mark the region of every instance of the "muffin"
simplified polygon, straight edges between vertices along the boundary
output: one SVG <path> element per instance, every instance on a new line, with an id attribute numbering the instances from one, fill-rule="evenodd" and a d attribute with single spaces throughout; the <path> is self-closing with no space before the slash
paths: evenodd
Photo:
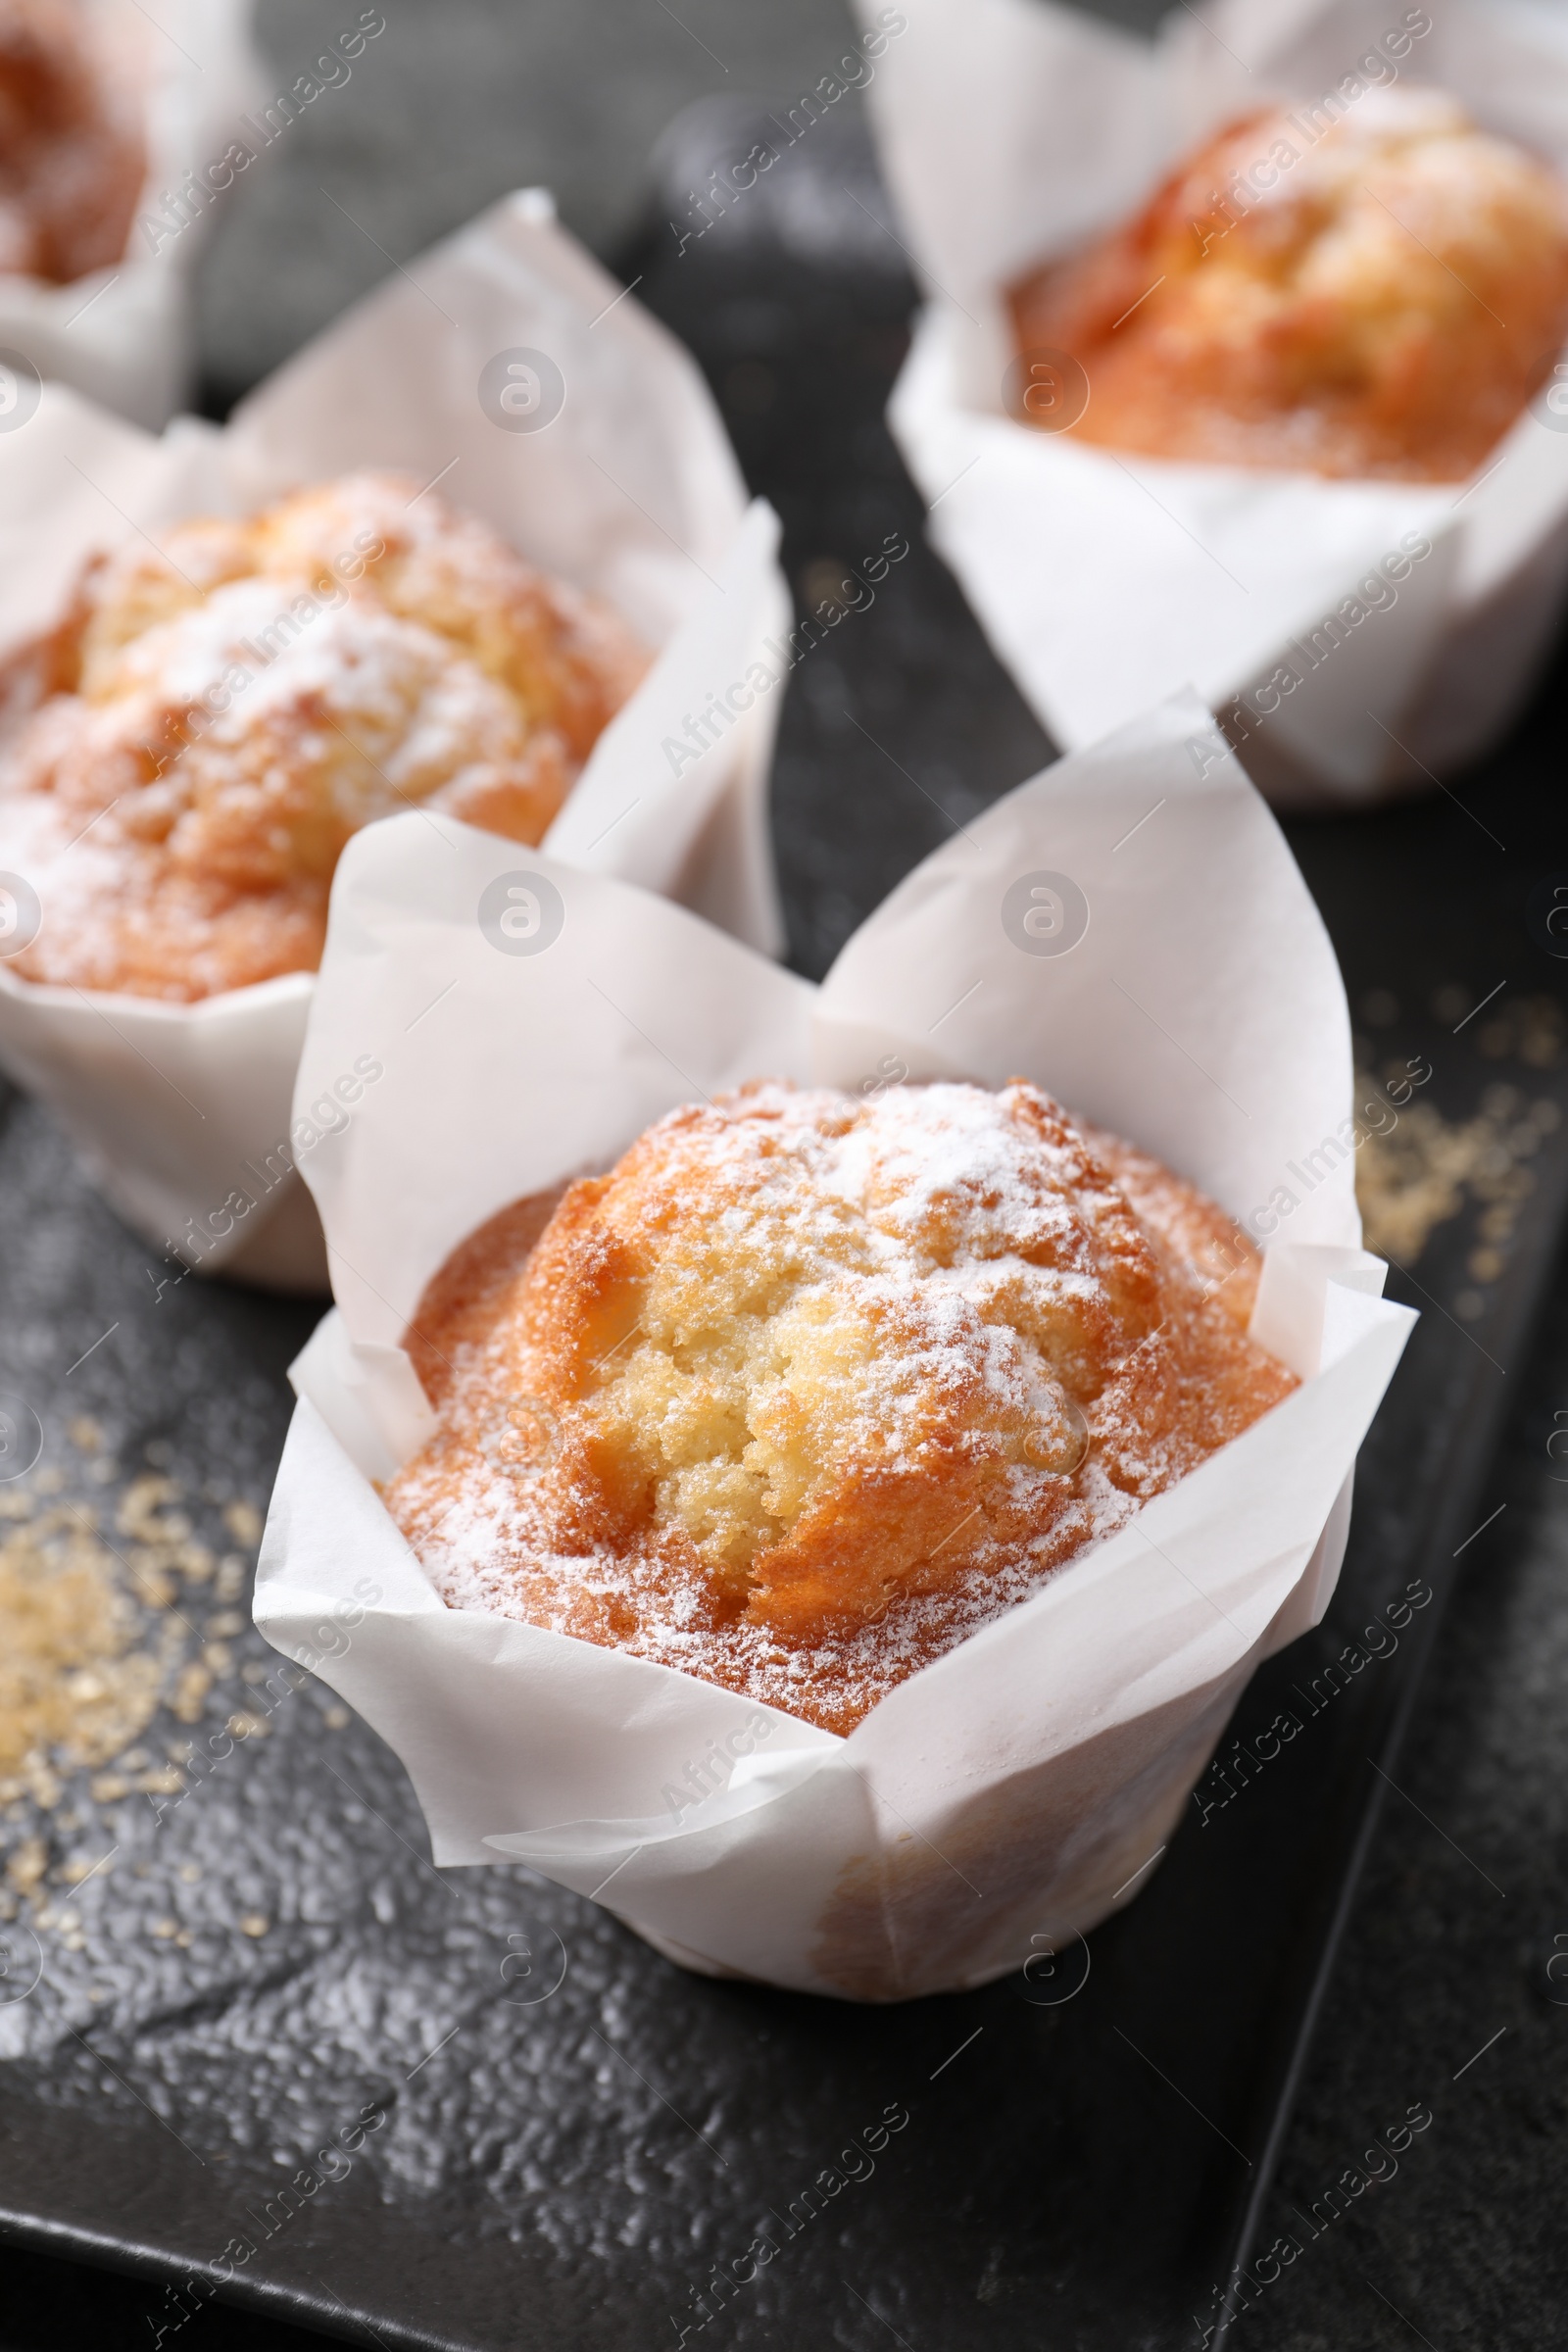
<path id="1" fill-rule="evenodd" d="M 1479 466 L 1549 371 L 1568 332 L 1568 186 L 1519 146 L 1481 130 L 1452 99 L 1433 90 L 1387 88 L 1297 109 L 1267 108 L 1231 123 L 1172 172 L 1136 219 L 1073 258 L 1044 266 L 1008 291 L 1017 351 L 1071 356 L 1087 376 L 1087 409 L 1066 427 L 1088 442 L 1163 458 L 1414 481 L 1462 480 Z M 1061 425 L 1062 416 L 1018 406 L 1023 420 Z"/>
<path id="2" fill-rule="evenodd" d="M 43 907 L 42 927 L 10 967 L 26 979 L 186 1003 L 318 964 L 336 858 L 359 825 L 405 808 L 430 808 L 530 845 L 542 839 L 604 726 L 633 689 L 651 658 L 610 609 L 535 572 L 487 526 L 396 473 L 359 473 L 298 492 L 247 520 L 200 517 L 88 564 L 64 624 L 15 665 L 11 703 L 33 702 L 0 752 L 0 866 L 25 876 Z"/>
<path id="3" fill-rule="evenodd" d="M 896 1685 L 1035 1592 L 1054 1569 L 1127 1520 L 1282 1399 L 1297 1381 L 1246 1336 L 1259 1260 L 1223 1212 L 1144 1153 L 1072 1120 L 1037 1087 L 1017 1079 L 997 1092 L 961 1083 L 896 1088 L 875 1099 L 766 1083 L 668 1115 L 645 1133 L 610 1173 L 504 1210 L 461 1247 L 426 1289 L 406 1343 L 437 1416 L 437 1434 L 385 1486 L 387 1507 L 449 1606 L 489 1610 L 655 1660 L 846 1734 Z"/>
<path id="4" fill-rule="evenodd" d="M 138 95 L 120 86 L 121 73 L 76 0 L 0 0 L 0 270 L 65 283 L 117 262 L 126 250 L 136 201 L 147 170 Z"/>

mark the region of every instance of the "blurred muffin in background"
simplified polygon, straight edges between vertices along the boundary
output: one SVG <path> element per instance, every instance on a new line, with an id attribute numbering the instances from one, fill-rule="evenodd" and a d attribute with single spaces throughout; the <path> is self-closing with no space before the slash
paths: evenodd
<path id="1" fill-rule="evenodd" d="M 124 254 L 147 164 L 141 125 L 142 94 L 127 84 L 127 60 L 112 54 L 102 29 L 74 0 L 0 0 L 0 271 L 65 283 L 116 262 Z"/>
<path id="2" fill-rule="evenodd" d="M 1462 480 L 1481 465 L 1548 372 L 1568 333 L 1568 185 L 1520 147 L 1478 128 L 1457 103 L 1437 90 L 1371 88 L 1332 120 L 1328 106 L 1264 109 L 1227 126 L 1174 171 L 1134 220 L 1077 255 L 1047 264 L 1013 284 L 1009 297 L 1017 352 L 1067 355 L 1087 375 L 1087 408 L 1067 428 L 1086 441 L 1169 459 L 1407 480 Z M 1061 429 L 1060 414 L 1032 415 L 1026 375 L 1018 415 Z"/>

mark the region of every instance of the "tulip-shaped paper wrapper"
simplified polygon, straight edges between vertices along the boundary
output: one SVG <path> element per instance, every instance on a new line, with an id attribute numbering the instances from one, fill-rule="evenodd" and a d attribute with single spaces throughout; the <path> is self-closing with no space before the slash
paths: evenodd
<path id="1" fill-rule="evenodd" d="M 556 224 L 548 195 L 513 196 L 370 297 L 247 400 L 222 431 L 187 417 L 156 441 L 53 386 L 24 431 L 0 440 L 0 658 L 59 618 L 83 557 L 198 513 L 243 514 L 298 485 L 361 467 L 396 468 L 483 519 L 541 570 L 609 599 L 659 658 L 600 739 L 547 838 L 552 855 L 684 900 L 755 947 L 773 952 L 782 942 L 766 825 L 766 780 L 785 676 L 788 601 L 775 559 L 777 518 L 747 496 L 715 408 L 691 358 Z M 26 983 L 0 961 L 0 1068 L 51 1103 L 116 1209 L 180 1271 L 180 1261 L 292 1288 L 325 1289 L 319 1232 L 293 1169 L 314 1148 L 321 1121 L 289 1109 L 315 976 L 298 972 L 187 1004 Z M 25 944 L 26 878 L 0 872 L 0 959 Z M 440 857 L 426 817 L 416 817 L 427 849 Z"/>
<path id="2" fill-rule="evenodd" d="M 1090 1928 L 1167 1838 L 1251 1669 L 1323 1613 L 1343 1555 L 1353 1456 L 1399 1355 L 1411 1316 L 1381 1298 L 1382 1265 L 1359 1250 L 1348 1007 L 1331 944 L 1276 824 L 1191 695 L 1014 791 L 915 870 L 850 942 L 820 988 L 784 973 L 676 906 L 449 824 L 455 856 L 435 858 L 419 818 L 393 818 L 357 836 L 343 858 L 301 1077 L 301 1100 L 340 1093 L 343 1123 L 310 1159 L 339 1300 L 294 1368 L 299 1396 L 264 1544 L 255 1616 L 270 1641 L 330 1681 L 390 1742 L 412 1774 L 442 1865 L 513 1856 L 611 1907 L 658 1947 L 698 1968 L 877 2000 L 975 1984 L 1022 1965 L 1032 1938 Z M 1162 1157 L 1268 1242 L 1253 1333 L 1302 1378 L 1286 1401 L 1009 1612 L 892 1690 L 846 1739 L 653 1662 L 440 1600 L 374 1490 L 434 1425 L 401 1340 L 426 1282 L 460 1241 L 503 1204 L 612 1161 L 647 1124 L 678 1104 L 767 1075 L 857 1090 L 936 1076 L 1000 1084 L 1015 1073 Z M 495 906 L 525 910 L 514 939 L 497 931 Z"/>
<path id="3" fill-rule="evenodd" d="M 1064 748 L 1091 743 L 1190 679 L 1227 721 L 1254 777 L 1278 804 L 1364 805 L 1472 757 L 1507 722 L 1551 639 L 1568 552 L 1568 356 L 1469 482 L 1408 483 L 1167 461 L 1091 444 L 1064 430 L 1095 393 L 1071 355 L 1047 355 L 1035 425 L 1020 422 L 1004 288 L 1036 264 L 1073 252 L 1137 213 L 1168 170 L 1226 123 L 1282 100 L 1296 126 L 1287 144 L 1298 159 L 1389 86 L 1434 85 L 1568 175 L 1568 23 L 1485 0 L 1446 0 L 1430 11 L 1378 0 L 1219 0 L 1202 11 L 1171 9 L 1154 43 L 1048 0 L 902 0 L 906 28 L 887 44 L 869 97 L 890 192 L 930 297 L 890 407 L 890 425 L 931 507 L 931 534 L 1035 711 Z M 1260 165 L 1253 194 L 1291 184 L 1284 153 Z"/>

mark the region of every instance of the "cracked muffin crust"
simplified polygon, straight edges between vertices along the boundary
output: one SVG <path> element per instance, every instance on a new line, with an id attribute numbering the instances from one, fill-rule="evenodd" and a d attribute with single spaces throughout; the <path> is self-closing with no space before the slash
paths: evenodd
<path id="1" fill-rule="evenodd" d="M 638 682 L 650 657 L 609 608 L 534 571 L 484 524 L 397 474 L 361 473 L 300 491 L 245 521 L 201 516 L 88 564 L 70 614 L 34 655 L 21 690 L 43 698 L 0 753 L 0 865 L 26 876 L 44 908 L 39 934 L 10 964 L 24 979 L 188 1002 L 318 963 L 333 867 L 351 833 L 373 818 L 422 805 L 530 845 L 541 840 L 602 730 Z"/>
<path id="2" fill-rule="evenodd" d="M 847 1733 L 887 1690 L 1038 1588 L 1045 1577 L 1238 1435 L 1297 1385 L 1246 1333 L 1259 1261 L 1221 1211 L 1144 1153 L 1076 1124 L 1035 1086 L 1016 1080 L 996 1093 L 965 1083 L 896 1088 L 877 1100 L 766 1083 L 662 1119 L 607 1174 L 504 1211 L 455 1252 L 422 1299 L 407 1344 L 440 1420 L 436 1438 L 387 1484 L 386 1504 L 449 1604 L 493 1610 L 668 1664 Z"/>

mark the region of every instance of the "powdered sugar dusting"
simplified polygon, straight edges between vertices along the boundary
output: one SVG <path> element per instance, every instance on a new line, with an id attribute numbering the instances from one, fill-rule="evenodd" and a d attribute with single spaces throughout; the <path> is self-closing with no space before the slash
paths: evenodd
<path id="1" fill-rule="evenodd" d="M 1108 1139 L 1091 1143 L 1039 1090 L 1017 1081 L 996 1094 L 964 1084 L 892 1089 L 876 1102 L 766 1084 L 670 1116 L 638 1141 L 610 1177 L 571 1190 L 526 1262 L 506 1239 L 465 1246 L 462 1279 L 432 1286 L 412 1344 L 441 1415 L 440 1435 L 388 1487 L 388 1503 L 451 1605 L 490 1609 L 662 1660 L 842 1730 L 898 1682 L 1034 1591 L 1065 1559 L 1109 1532 L 1287 1392 L 1291 1377 L 1255 1348 L 1193 1271 L 1186 1252 L 1194 1220 L 1227 1221 L 1173 1177 L 1163 1239 L 1157 1188 L 1141 1162 L 1141 1214 L 1116 1180 Z M 519 1410 L 533 1436 L 514 1444 Z"/>
<path id="2" fill-rule="evenodd" d="M 645 659 L 612 615 L 539 577 L 487 527 L 397 475 L 358 475 L 298 493 L 246 523 L 199 517 L 176 526 L 167 555 L 139 543 L 87 567 L 74 619 L 50 661 L 74 678 L 23 726 L 0 766 L 0 862 L 25 874 L 46 910 L 42 932 L 12 965 L 23 978 L 187 1000 L 318 963 L 333 864 L 353 830 L 400 808 L 427 804 L 526 844 L 541 840 L 602 727 L 635 681 Z"/>

